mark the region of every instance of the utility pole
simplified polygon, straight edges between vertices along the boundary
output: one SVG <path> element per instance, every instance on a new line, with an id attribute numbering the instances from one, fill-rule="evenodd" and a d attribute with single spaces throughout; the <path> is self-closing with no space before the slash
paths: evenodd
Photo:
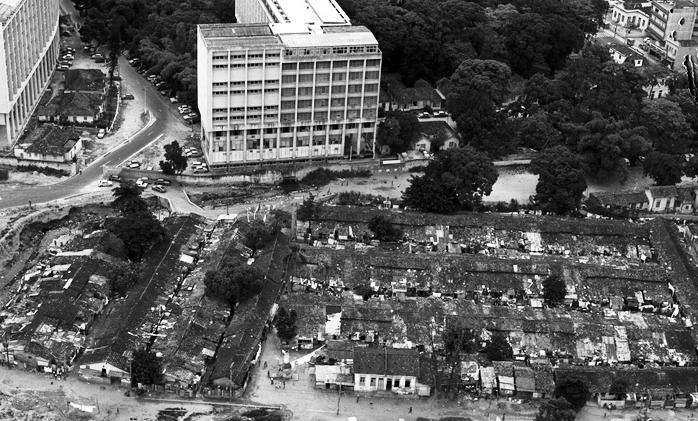
<path id="1" fill-rule="evenodd" d="M 336 415 L 339 415 L 340 409 L 341 391 L 342 385 L 343 384 L 339 383 L 338 394 L 337 408 Z"/>

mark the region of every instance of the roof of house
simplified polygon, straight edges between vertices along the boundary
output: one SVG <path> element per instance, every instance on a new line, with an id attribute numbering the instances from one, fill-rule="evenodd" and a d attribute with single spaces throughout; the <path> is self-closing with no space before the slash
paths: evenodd
<path id="1" fill-rule="evenodd" d="M 678 197 L 678 192 L 676 186 L 673 185 L 669 186 L 652 186 L 648 188 L 653 198 L 674 197 Z"/>
<path id="2" fill-rule="evenodd" d="M 695 391 L 698 386 L 698 367 L 664 367 L 660 369 L 648 368 L 643 369 L 635 368 L 625 369 L 618 367 L 568 367 L 555 369 L 556 384 L 567 379 L 579 379 L 587 383 L 591 393 L 607 393 L 614 380 L 623 378 L 628 383 L 629 391 L 638 392 L 643 392 L 649 389 L 671 388 L 674 393 L 690 393 Z"/>
<path id="3" fill-rule="evenodd" d="M 105 75 L 100 69 L 70 69 L 65 72 L 65 76 L 64 89 L 67 91 L 80 91 L 84 92 L 95 91 L 103 91 L 105 84 Z"/>
<path id="4" fill-rule="evenodd" d="M 353 359 L 354 353 L 354 345 L 352 341 L 346 340 L 337 340 L 329 339 L 326 344 L 326 349 L 328 358 L 338 360 Z"/>
<path id="5" fill-rule="evenodd" d="M 47 124 L 36 127 L 26 139 L 22 141 L 23 149 L 28 153 L 44 155 L 52 155 L 61 156 L 72 149 L 80 138 L 81 132 L 75 128 L 69 127 L 60 127 L 55 125 Z"/>
<path id="6" fill-rule="evenodd" d="M 453 138 L 457 136 L 456 132 L 449 126 L 447 122 L 443 121 L 420 121 L 420 126 L 421 132 L 425 135 L 429 137 L 437 137 L 441 136 L 447 139 Z"/>
<path id="7" fill-rule="evenodd" d="M 446 96 L 450 93 L 453 88 L 453 82 L 449 79 L 444 77 L 444 78 L 439 79 L 436 83 L 436 89 L 437 89 L 445 96 Z"/>
<path id="8" fill-rule="evenodd" d="M 612 206 L 625 207 L 637 204 L 638 203 L 647 203 L 648 199 L 644 191 L 621 191 L 617 192 L 595 192 L 590 195 L 597 199 L 602 206 Z"/>
<path id="9" fill-rule="evenodd" d="M 375 374 L 405 376 L 418 376 L 420 371 L 419 356 L 418 352 L 414 349 L 378 348 L 360 348 L 358 347 L 354 349 L 354 372 L 362 374 Z"/>
<path id="10" fill-rule="evenodd" d="M 53 97 L 47 104 L 39 106 L 38 112 L 40 116 L 57 117 L 87 116 L 94 117 L 99 113 L 100 108 L 104 101 L 103 94 L 88 92 L 71 92 L 69 93 L 62 93 Z"/>

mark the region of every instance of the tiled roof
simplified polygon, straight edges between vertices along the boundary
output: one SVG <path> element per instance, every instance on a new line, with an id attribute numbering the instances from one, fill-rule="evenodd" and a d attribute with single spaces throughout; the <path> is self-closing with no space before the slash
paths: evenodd
<path id="1" fill-rule="evenodd" d="M 61 127 L 54 125 L 43 125 L 36 128 L 21 144 L 27 143 L 29 146 L 23 149 L 27 152 L 44 155 L 62 155 L 69 151 L 80 137 L 81 132 L 76 129 L 68 127 Z"/>
<path id="2" fill-rule="evenodd" d="M 39 107 L 38 113 L 40 116 L 55 117 L 87 116 L 92 117 L 96 116 L 100 111 L 100 107 L 104 101 L 103 95 L 98 93 L 72 92 L 68 93 L 62 93 L 54 97 L 46 104 Z"/>
<path id="3" fill-rule="evenodd" d="M 644 191 L 621 191 L 617 192 L 597 192 L 590 195 L 596 198 L 602 206 L 614 206 L 625 207 L 637 204 L 638 203 L 647 203 L 648 199 Z"/>
<path id="4" fill-rule="evenodd" d="M 678 196 L 678 192 L 676 186 L 670 185 L 672 186 L 652 186 L 648 188 L 653 198 L 676 197 Z"/>
<path id="5" fill-rule="evenodd" d="M 397 376 L 413 376 L 417 377 L 419 374 L 419 355 L 415 349 L 377 348 L 354 348 L 354 372 L 362 374 L 394 375 Z"/>
<path id="6" fill-rule="evenodd" d="M 65 71 L 65 91 L 81 91 L 85 92 L 92 91 L 103 91 L 105 84 L 105 75 L 100 69 L 73 69 Z"/>
<path id="7" fill-rule="evenodd" d="M 441 97 L 429 83 L 422 79 L 417 80 L 412 88 L 407 88 L 400 79 L 399 75 L 391 74 L 383 76 L 382 81 L 381 98 L 381 102 L 395 102 L 399 104 L 411 104 L 418 101 L 424 101 L 437 102 L 441 101 Z"/>

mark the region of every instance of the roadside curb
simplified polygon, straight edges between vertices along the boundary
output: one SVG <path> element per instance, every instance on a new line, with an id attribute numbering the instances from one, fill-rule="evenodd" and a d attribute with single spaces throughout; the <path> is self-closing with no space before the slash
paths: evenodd
<path id="1" fill-rule="evenodd" d="M 158 119 L 152 116 L 152 114 L 148 111 L 148 120 L 147 124 L 132 135 L 110 149 L 105 152 L 105 153 L 85 166 L 85 168 L 89 168 L 96 162 L 104 158 L 111 153 L 116 150 L 120 148 L 128 143 L 135 137 L 147 129 L 155 123 Z"/>

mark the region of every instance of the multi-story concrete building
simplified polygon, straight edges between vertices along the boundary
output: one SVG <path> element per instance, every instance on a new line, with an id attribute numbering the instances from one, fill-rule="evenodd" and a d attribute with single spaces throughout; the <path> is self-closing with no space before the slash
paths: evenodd
<path id="1" fill-rule="evenodd" d="M 382 54 L 372 33 L 365 27 L 351 25 L 349 19 L 334 0 L 236 0 L 236 15 L 239 23 L 200 25 L 198 29 L 198 104 L 201 115 L 202 147 L 212 168 L 243 164 L 311 159 L 326 159 L 374 152 Z"/>
<path id="2" fill-rule="evenodd" d="M 695 56 L 698 49 L 698 3 L 693 0 L 653 0 L 651 4 L 649 24 L 647 28 L 648 38 L 643 43 L 648 47 L 648 51 L 658 58 L 665 60 L 665 64 L 669 65 L 675 70 L 684 70 L 684 61 L 687 56 Z"/>
<path id="3" fill-rule="evenodd" d="M 59 0 L 0 0 L 0 149 L 8 150 L 21 134 L 38 102 L 44 89 L 48 84 L 59 55 Z"/>

